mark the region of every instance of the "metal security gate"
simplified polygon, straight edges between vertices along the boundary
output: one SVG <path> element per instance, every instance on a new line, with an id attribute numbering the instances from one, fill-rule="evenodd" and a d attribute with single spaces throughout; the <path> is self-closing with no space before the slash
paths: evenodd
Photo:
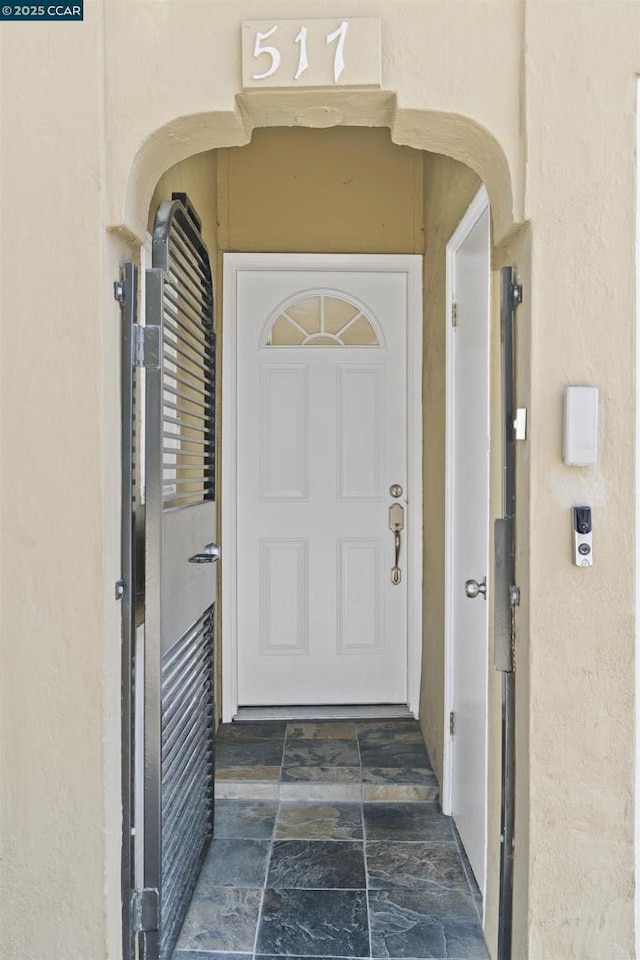
<path id="1" fill-rule="evenodd" d="M 520 591 L 515 582 L 516 461 L 515 350 L 515 313 L 523 298 L 523 287 L 516 282 L 514 269 L 510 266 L 501 268 L 501 349 L 503 440 L 503 496 L 504 516 L 495 521 L 494 534 L 495 563 L 494 574 L 494 661 L 496 669 L 502 672 L 502 752 L 501 809 L 500 888 L 497 960 L 511 960 L 512 948 L 513 882 L 515 830 L 515 713 L 516 703 L 514 646 L 515 642 L 515 609 L 520 601 Z"/>
<path id="2" fill-rule="evenodd" d="M 213 285 L 209 257 L 201 236 L 201 223 L 185 194 L 173 194 L 173 200 L 159 205 L 154 225 L 152 264 L 145 277 L 145 326 L 134 325 L 130 346 L 133 364 L 141 368 L 144 388 L 144 462 L 144 697 L 132 700 L 142 704 L 143 722 L 136 725 L 138 737 L 144 730 L 142 823 L 136 823 L 139 887 L 133 892 L 130 936 L 125 932 L 125 957 L 132 952 L 136 935 L 141 960 L 170 960 L 213 830 L 214 764 L 214 637 L 216 586 L 213 563 L 218 557 L 214 472 L 215 437 L 214 433 L 215 349 Z"/>

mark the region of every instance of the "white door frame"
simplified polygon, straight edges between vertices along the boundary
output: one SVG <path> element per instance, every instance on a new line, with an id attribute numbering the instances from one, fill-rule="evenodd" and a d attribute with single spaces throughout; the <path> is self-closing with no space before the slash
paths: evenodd
<path id="1" fill-rule="evenodd" d="M 237 359 L 237 320 L 236 307 L 237 275 L 241 270 L 286 271 L 311 268 L 325 271 L 396 272 L 407 275 L 407 458 L 407 474 L 408 520 L 406 534 L 408 607 L 407 616 L 408 633 L 407 684 L 409 710 L 418 717 L 422 647 L 422 431 L 423 427 L 422 410 L 422 255 L 334 254 L 245 254 L 227 253 L 223 260 L 222 409 L 222 511 L 221 515 L 222 691 L 222 720 L 229 723 L 238 710 L 237 636 L 237 468 L 235 439 L 237 427 L 236 367 Z"/>
<path id="2" fill-rule="evenodd" d="M 472 201 L 446 247 L 446 427 L 445 450 L 445 600 L 444 623 L 444 734 L 443 757 L 442 808 L 445 814 L 452 815 L 453 739 L 449 731 L 449 719 L 453 706 L 453 612 L 454 594 L 453 571 L 453 542 L 454 527 L 453 496 L 455 480 L 453 402 L 453 381 L 454 341 L 452 307 L 454 299 L 453 276 L 455 256 L 475 226 L 489 206 L 489 199 L 486 189 L 483 185 Z M 485 848 L 487 840 L 487 826 L 485 822 Z M 488 727 L 488 710 L 485 715 L 485 723 Z M 487 789 L 487 783 L 485 779 L 485 794 Z"/>

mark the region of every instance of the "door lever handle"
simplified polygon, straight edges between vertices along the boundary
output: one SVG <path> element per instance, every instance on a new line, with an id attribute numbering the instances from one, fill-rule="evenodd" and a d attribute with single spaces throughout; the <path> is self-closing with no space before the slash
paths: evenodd
<path id="1" fill-rule="evenodd" d="M 197 553 L 189 557 L 189 562 L 198 564 L 215 562 L 220 559 L 220 548 L 218 544 L 212 542 L 206 545 L 201 553 Z"/>
<path id="2" fill-rule="evenodd" d="M 394 565 L 391 570 L 391 581 L 394 585 L 398 585 L 401 581 L 401 570 L 399 565 L 399 561 L 401 545 L 401 532 L 404 527 L 404 507 L 399 503 L 394 503 L 389 508 L 389 527 L 394 536 L 395 560 Z"/>

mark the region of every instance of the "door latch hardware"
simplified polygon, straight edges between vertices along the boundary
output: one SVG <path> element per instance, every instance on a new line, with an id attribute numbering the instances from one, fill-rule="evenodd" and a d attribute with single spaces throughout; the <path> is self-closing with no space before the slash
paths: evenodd
<path id="1" fill-rule="evenodd" d="M 514 440 L 526 440 L 527 434 L 527 408 L 518 408 L 516 411 L 516 416 L 514 422 Z"/>
<path id="2" fill-rule="evenodd" d="M 401 545 L 401 532 L 404 527 L 404 507 L 399 503 L 394 503 L 389 508 L 389 527 L 394 535 L 395 558 L 394 565 L 391 570 L 391 581 L 394 585 L 398 585 L 401 581 L 401 570 L 399 566 L 399 561 Z"/>
<path id="3" fill-rule="evenodd" d="M 120 579 L 115 582 L 115 600 L 120 600 L 125 596 L 126 583 L 124 579 Z"/>
<path id="4" fill-rule="evenodd" d="M 521 598 L 521 593 L 520 588 L 516 585 L 511 585 L 510 590 L 510 602 L 512 607 L 519 606 Z"/>
<path id="5" fill-rule="evenodd" d="M 119 304 L 124 305 L 126 301 L 125 285 L 123 281 L 114 281 L 113 287 L 114 297 Z"/>

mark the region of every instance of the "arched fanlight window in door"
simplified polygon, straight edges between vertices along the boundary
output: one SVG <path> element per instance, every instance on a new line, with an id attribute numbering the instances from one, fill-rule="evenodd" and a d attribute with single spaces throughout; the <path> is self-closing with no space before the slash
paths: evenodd
<path id="1" fill-rule="evenodd" d="M 318 346 L 345 347 L 375 347 L 381 345 L 381 337 L 374 322 L 362 306 L 336 293 L 312 292 L 300 297 L 279 308 L 267 326 L 265 345 L 281 347 Z"/>

